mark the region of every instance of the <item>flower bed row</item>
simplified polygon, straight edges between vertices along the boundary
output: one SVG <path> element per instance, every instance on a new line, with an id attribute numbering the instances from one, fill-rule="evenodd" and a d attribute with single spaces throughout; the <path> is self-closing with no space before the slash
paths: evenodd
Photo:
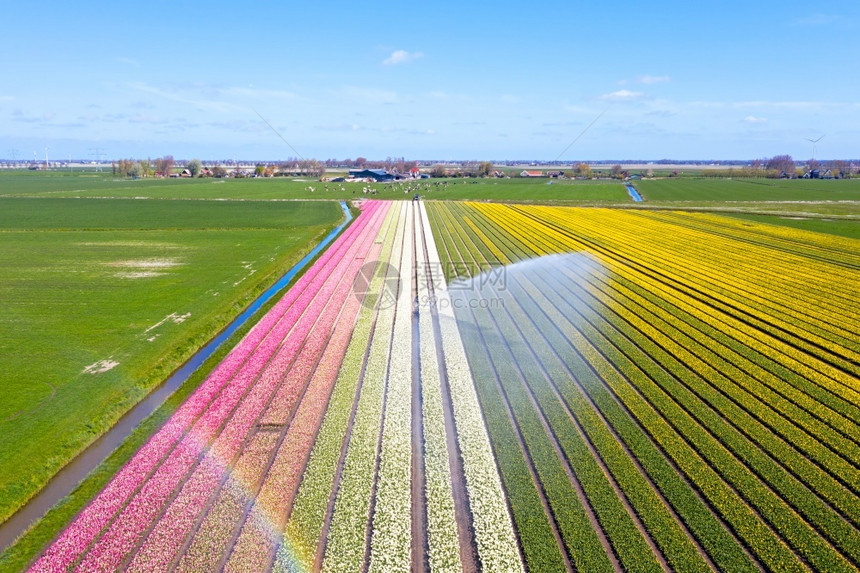
<path id="1" fill-rule="evenodd" d="M 524 446 L 520 447 L 521 439 L 505 408 L 504 398 L 496 383 L 485 347 L 475 343 L 465 345 L 470 368 L 473 373 L 480 402 L 518 535 L 521 541 L 526 564 L 530 570 L 543 571 L 562 571 L 566 566 L 563 545 L 556 541 L 558 521 L 571 519 L 576 514 L 571 511 L 554 512 L 548 507 L 544 509 L 547 495 L 546 488 L 541 487 L 528 462 L 528 453 Z M 449 240 L 451 234 L 439 213 L 449 205 L 436 202 L 428 211 L 428 216 L 446 262 L 461 259 Z M 459 326 L 464 337 L 477 339 L 477 331 L 469 318 L 458 316 Z M 570 503 L 571 499 L 564 495 L 559 498 L 561 503 Z M 590 526 L 586 524 L 577 531 L 590 532 Z M 583 537 L 591 537 L 587 532 Z M 578 530 L 575 526 L 570 531 Z"/>
<path id="2" fill-rule="evenodd" d="M 433 240 L 430 228 L 419 224 L 416 230 L 416 265 L 419 308 L 420 366 L 426 502 L 428 559 L 431 571 L 455 573 L 462 570 L 449 458 L 454 453 L 448 451 L 448 437 L 453 429 L 446 430 L 436 338 L 432 320 L 433 304 L 431 291 L 433 278 L 439 270 L 429 267 L 425 253 L 425 243 Z"/>
<path id="3" fill-rule="evenodd" d="M 371 503 L 376 480 L 376 463 L 385 398 L 385 389 L 394 319 L 394 308 L 390 305 L 383 305 L 378 311 L 359 399 L 330 526 L 322 570 L 351 572 L 361 570 L 364 564 L 368 526 L 371 515 Z M 404 215 L 405 206 L 401 206 L 391 259 L 399 267 L 406 221 Z M 399 283 L 389 277 L 386 283 L 392 287 Z"/>
<path id="4" fill-rule="evenodd" d="M 234 547 L 227 565 L 229 569 L 245 571 L 265 569 L 280 537 L 280 532 L 297 489 L 316 433 L 328 406 L 333 386 L 353 332 L 361 303 L 358 297 L 347 294 L 346 300 L 338 299 L 343 307 L 331 337 L 319 341 L 315 352 L 319 360 L 306 391 L 292 421 Z M 375 243 L 364 258 L 356 259 L 353 266 L 346 274 L 339 288 L 349 291 L 360 265 L 367 259 L 373 260 L 380 250 Z M 277 423 L 284 420 L 279 402 L 277 412 L 264 414 L 263 423 Z"/>
<path id="5" fill-rule="evenodd" d="M 825 467 L 831 468 L 835 475 L 847 480 L 846 485 L 850 486 L 860 480 L 860 474 L 857 474 L 855 469 L 833 456 L 828 448 L 821 448 L 820 444 L 801 433 L 792 432 L 793 424 L 789 419 L 777 418 L 769 424 L 772 429 L 784 435 L 793 443 L 800 446 L 804 453 L 819 461 Z M 770 407 L 756 401 L 748 410 L 759 416 Z M 705 364 L 700 362 L 699 367 L 692 369 L 702 376 Z M 808 482 L 811 487 L 816 487 L 816 483 Z M 619 268 L 618 273 L 625 273 L 624 269 Z M 827 433 L 826 437 L 834 437 L 832 433 Z M 853 449 L 849 444 L 848 449 L 851 453 Z M 737 398 L 738 394 L 734 391 L 733 397 Z M 654 288 L 661 288 L 656 284 Z M 688 357 L 690 353 L 685 353 Z M 671 337 L 667 340 L 671 341 Z"/>
<path id="6" fill-rule="evenodd" d="M 860 367 L 817 346 L 808 344 L 807 340 L 816 336 L 808 327 L 800 328 L 784 321 L 774 312 L 766 313 L 740 299 L 735 285 L 726 277 L 735 277 L 735 270 L 730 266 L 718 272 L 709 280 L 699 276 L 705 273 L 708 267 L 698 256 L 693 263 L 677 263 L 678 258 L 670 251 L 661 251 L 654 246 L 658 240 L 648 234 L 647 249 L 639 246 L 644 234 L 641 224 L 629 233 L 609 236 L 597 233 L 606 223 L 598 218 L 592 222 L 566 216 L 557 220 L 566 226 L 579 227 L 588 234 L 594 244 L 609 249 L 618 256 L 627 258 L 633 265 L 649 275 L 703 301 L 728 320 L 740 324 L 764 345 L 789 358 L 799 368 L 798 372 L 816 382 L 830 388 L 841 388 L 856 400 L 860 400 L 860 395 L 853 388 L 852 381 L 860 371 Z M 774 282 L 767 290 L 774 297 L 778 297 L 778 282 Z M 858 358 L 858 354 L 838 345 L 855 362 Z M 789 313 L 796 290 L 788 294 Z M 828 273 L 839 273 L 838 266 L 830 265 Z M 792 273 L 791 266 L 781 267 L 786 274 Z M 731 249 L 735 246 L 727 241 L 725 247 Z M 818 297 L 824 303 L 829 297 Z M 804 332 L 803 336 L 796 336 L 797 331 Z M 767 261 L 762 259 L 761 266 L 767 265 Z"/>
<path id="7" fill-rule="evenodd" d="M 797 567 L 800 558 L 820 569 L 847 569 L 857 565 L 856 494 L 856 410 L 843 397 L 847 378 L 814 357 L 806 368 L 802 361 L 811 349 L 803 344 L 792 346 L 761 323 L 741 321 L 730 305 L 742 305 L 766 322 L 771 308 L 765 294 L 733 298 L 734 282 L 714 286 L 712 305 L 683 285 L 684 273 L 698 272 L 688 261 L 692 252 L 699 248 L 699 263 L 707 267 L 700 254 L 716 242 L 694 224 L 694 232 L 682 235 L 694 241 L 672 253 L 672 242 L 660 235 L 649 214 L 624 215 L 616 222 L 614 213 L 542 208 L 511 208 L 484 205 L 434 205 L 442 228 L 457 240 L 443 240 L 443 245 L 466 250 L 459 258 L 475 257 L 474 269 L 501 258 L 489 244 L 513 261 L 525 250 L 538 254 L 589 248 L 616 273 L 590 273 L 587 264 L 560 269 L 517 288 L 507 311 L 517 313 L 516 326 L 542 321 L 524 340 L 527 344 L 538 335 L 553 341 L 552 348 L 571 348 L 541 359 L 543 367 L 525 376 L 529 383 L 548 375 L 555 385 L 669 561 L 675 548 L 670 547 L 673 525 L 657 511 L 649 511 L 645 484 L 621 458 L 618 448 L 589 410 L 597 407 L 656 487 L 719 568 L 749 569 L 750 561 L 725 527 L 708 512 L 710 508 L 729 524 L 765 567 Z M 836 324 L 824 315 L 823 320 L 786 321 L 792 328 L 804 325 L 824 337 L 817 342 L 829 352 L 826 361 L 851 354 L 849 349 L 832 345 L 842 341 Z M 653 233 L 662 251 L 645 266 L 634 260 Z M 664 276 L 651 270 L 672 257 L 673 270 Z M 541 398 L 541 385 L 532 387 L 540 404 L 553 402 L 553 391 Z M 748 293 L 746 283 L 762 287 L 758 277 L 737 283 L 738 293 Z M 826 289 L 810 288 L 809 296 L 840 298 Z M 524 371 L 530 364 L 526 353 L 515 360 Z M 564 415 L 549 416 L 550 424 L 563 422 Z M 589 393 L 585 403 L 578 387 Z M 764 244 L 750 240 L 760 252 Z M 634 249 L 625 244 L 639 240 Z"/>
<path id="8" fill-rule="evenodd" d="M 412 448 L 411 415 L 412 407 L 412 274 L 415 269 L 413 257 L 414 225 L 414 204 L 410 202 L 405 205 L 405 227 L 399 271 L 399 287 L 396 297 L 395 313 L 388 368 L 384 418 L 381 438 L 375 500 L 372 521 L 371 549 L 368 572 L 409 572 L 411 563 L 411 535 L 412 513 L 411 480 Z"/>
<path id="9" fill-rule="evenodd" d="M 345 233 L 250 332 L 165 425 L 140 451 L 65 531 L 34 566 L 34 570 L 65 569 L 76 561 L 133 495 L 140 500 L 129 504 L 118 523 L 128 526 L 116 528 L 94 547 L 93 554 L 84 558 L 97 561 L 103 566 L 118 565 L 146 528 L 151 518 L 194 462 L 202 449 L 233 411 L 287 334 L 319 285 L 335 268 L 355 237 L 362 232 L 371 213 L 367 213 Z M 213 466 L 208 463 L 205 475 L 211 473 Z"/>
<path id="10" fill-rule="evenodd" d="M 240 546 L 248 543 L 248 535 L 239 535 L 247 507 L 257 497 L 256 512 L 251 515 L 251 529 L 262 521 L 267 524 L 280 523 L 279 515 L 285 510 L 283 503 L 287 498 L 286 491 L 274 497 L 271 493 L 272 484 L 281 485 L 288 472 L 283 471 L 283 457 L 277 450 L 283 450 L 283 443 L 291 444 L 292 440 L 285 442 L 284 432 L 294 406 L 302 396 L 313 404 L 314 392 L 309 395 L 305 390 L 316 365 L 328 343 L 335 323 L 351 291 L 352 281 L 374 239 L 372 232 L 355 241 L 356 250 L 349 253 L 344 258 L 346 268 L 338 268 L 318 292 L 318 296 L 308 308 L 307 317 L 295 331 L 301 338 L 301 350 L 294 353 L 295 358 L 288 368 L 279 368 L 274 372 L 279 372 L 280 388 L 257 417 L 258 424 L 272 423 L 285 429 L 276 431 L 278 439 L 263 463 L 263 472 L 267 469 L 273 456 L 275 462 L 261 491 L 257 481 L 247 484 L 246 503 L 239 510 L 223 516 L 214 526 L 234 533 L 226 539 L 227 545 L 220 548 L 222 553 L 229 553 L 236 534 L 240 536 L 237 542 Z M 266 561 L 269 557 L 260 553 L 264 546 L 260 540 L 255 553 L 250 548 L 239 553 L 251 560 L 250 553 L 254 553 L 256 559 Z M 211 535 L 205 523 L 195 536 L 207 537 Z M 289 428 L 295 433 L 297 427 L 290 423 Z M 271 531 L 265 535 L 270 537 L 276 533 Z M 307 429 L 312 433 L 316 427 Z M 315 404 L 321 408 L 325 405 Z"/>
<path id="11" fill-rule="evenodd" d="M 835 475 L 846 478 L 854 473 L 853 467 L 793 425 L 789 419 L 778 417 L 766 402 L 755 400 L 740 384 L 736 384 L 708 363 L 687 350 L 698 344 L 688 339 L 682 331 L 668 328 L 660 318 L 637 308 L 640 314 L 627 310 L 625 299 L 615 298 L 604 301 L 595 298 L 593 304 L 607 304 L 613 312 L 601 313 L 618 328 L 625 329 L 628 324 L 639 332 L 629 331 L 642 347 L 689 388 L 719 412 L 750 440 L 764 449 L 776 460 L 804 482 L 805 486 L 816 492 L 857 524 L 860 508 L 856 498 L 822 468 L 836 465 Z M 739 374 L 736 380 L 740 383 L 746 378 Z M 796 447 L 807 455 L 799 455 Z M 785 436 L 784 440 L 775 434 Z"/>
<path id="12" fill-rule="evenodd" d="M 672 506 L 687 527 L 721 569 L 736 571 L 753 571 L 755 567 L 740 547 L 669 465 L 654 445 L 629 418 L 611 394 L 607 392 L 600 379 L 556 328 L 551 314 L 545 314 L 525 292 L 513 289 L 517 286 L 512 284 L 511 296 L 517 302 L 505 307 L 522 330 L 542 360 L 565 403 L 576 414 L 599 449 L 611 452 L 604 457 L 610 467 L 620 464 L 625 466 L 631 461 L 627 455 L 618 451 L 618 446 L 606 432 L 610 428 L 619 435 L 661 493 Z M 647 524 L 656 516 L 667 525 L 655 526 L 675 529 L 660 508 L 654 511 L 642 506 L 639 513 Z M 667 559 L 677 567 L 683 562 L 688 567 L 699 560 L 687 555 L 676 558 L 672 555 L 686 544 L 682 543 L 667 549 Z M 620 470 L 612 469 L 621 484 L 639 479 L 629 466 Z M 632 496 L 640 495 L 635 485 L 624 488 Z M 653 504 L 656 500 L 651 496 L 645 503 Z M 606 427 L 597 420 L 598 412 Z"/>
<path id="13" fill-rule="evenodd" d="M 351 412 L 356 401 L 356 393 L 374 321 L 375 308 L 369 304 L 370 298 L 381 291 L 385 265 L 378 264 L 367 289 L 368 297 L 361 309 L 344 358 L 341 364 L 331 399 L 312 451 L 283 536 L 283 541 L 279 546 L 274 565 L 274 571 L 304 571 L 312 567 L 319 546 L 329 501 L 332 495 L 336 471 Z M 379 258 L 380 263 L 389 263 L 398 216 L 400 209 L 391 208 L 376 241 L 381 247 Z"/>

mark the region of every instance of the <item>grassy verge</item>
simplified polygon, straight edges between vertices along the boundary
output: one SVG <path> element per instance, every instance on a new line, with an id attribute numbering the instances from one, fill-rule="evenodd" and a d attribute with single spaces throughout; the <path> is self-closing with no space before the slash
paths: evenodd
<path id="1" fill-rule="evenodd" d="M 66 524 L 84 508 L 91 498 L 95 496 L 115 474 L 161 426 L 256 323 L 280 298 L 274 297 L 240 328 L 176 390 L 166 402 L 139 425 L 125 441 L 103 462 L 80 483 L 70 495 L 63 499 L 0 556 L 0 572 L 22 571 L 40 553 L 41 549 L 57 535 Z"/>

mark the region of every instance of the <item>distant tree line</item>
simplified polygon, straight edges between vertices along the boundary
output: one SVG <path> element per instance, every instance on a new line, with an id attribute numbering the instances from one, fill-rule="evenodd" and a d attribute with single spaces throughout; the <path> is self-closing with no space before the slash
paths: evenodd
<path id="1" fill-rule="evenodd" d="M 406 160 L 403 157 L 397 158 L 388 157 L 384 160 L 369 160 L 361 156 L 354 159 L 348 158 L 343 160 L 333 159 L 329 159 L 325 160 L 325 165 L 330 168 L 341 167 L 359 169 L 384 169 L 389 172 L 406 173 L 418 165 L 417 161 Z"/>
<path id="2" fill-rule="evenodd" d="M 772 157 L 753 160 L 749 165 L 740 167 L 732 167 L 728 169 L 706 169 L 702 171 L 702 176 L 706 177 L 723 178 L 735 177 L 744 178 L 788 178 L 801 177 L 813 172 L 830 171 L 831 177 L 842 178 L 847 178 L 858 174 L 860 167 L 844 160 L 831 160 L 820 162 L 818 160 L 812 159 L 800 165 L 789 155 L 777 155 Z"/>
<path id="3" fill-rule="evenodd" d="M 175 162 L 174 158 L 169 154 L 154 161 L 150 159 L 120 159 L 112 162 L 112 172 L 113 176 L 140 178 L 144 178 L 157 176 L 162 177 L 169 177 L 172 172 Z"/>

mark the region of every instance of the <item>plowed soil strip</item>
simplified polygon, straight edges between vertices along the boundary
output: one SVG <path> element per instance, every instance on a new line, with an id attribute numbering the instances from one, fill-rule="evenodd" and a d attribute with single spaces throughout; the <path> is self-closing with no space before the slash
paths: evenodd
<path id="1" fill-rule="evenodd" d="M 412 405 L 412 465 L 411 470 L 412 504 L 412 553 L 411 566 L 413 572 L 422 573 L 429 569 L 429 551 L 427 531 L 427 510 L 425 492 L 426 484 L 424 454 L 423 412 L 420 349 L 421 342 L 418 309 L 418 273 L 424 270 L 416 264 L 411 273 L 412 280 L 411 291 L 414 308 L 412 319 Z M 417 261 L 417 250 L 420 248 L 426 251 L 421 237 L 420 219 L 414 224 L 415 236 L 413 243 L 413 261 Z M 417 209 L 412 208 L 413 221 L 415 221 Z"/>

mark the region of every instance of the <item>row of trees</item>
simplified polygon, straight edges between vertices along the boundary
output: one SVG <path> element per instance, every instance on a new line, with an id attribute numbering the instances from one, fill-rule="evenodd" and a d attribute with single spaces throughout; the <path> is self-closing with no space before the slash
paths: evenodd
<path id="1" fill-rule="evenodd" d="M 154 160 L 148 159 L 121 159 L 112 162 L 112 174 L 116 176 L 141 178 L 157 176 L 167 177 L 171 174 L 176 162 L 171 154 Z"/>
<path id="2" fill-rule="evenodd" d="M 703 170 L 702 175 L 706 177 L 742 177 L 759 178 L 802 177 L 806 174 L 817 171 L 829 171 L 833 177 L 849 177 L 858 173 L 860 168 L 843 160 L 832 160 L 820 162 L 814 159 L 810 160 L 803 165 L 799 165 L 790 155 L 777 155 L 772 157 L 753 160 L 748 166 L 725 169 L 717 169 Z"/>
<path id="3" fill-rule="evenodd" d="M 351 159 L 337 160 L 339 159 L 328 159 L 324 162 L 327 168 L 341 167 L 361 169 L 384 169 L 391 172 L 408 173 L 411 168 L 417 166 L 417 161 L 407 161 L 404 157 L 396 158 L 388 157 L 384 160 L 369 160 L 363 157 L 357 157 L 355 160 Z"/>
<path id="4" fill-rule="evenodd" d="M 148 159 L 122 159 L 112 162 L 112 172 L 114 176 L 139 178 L 154 177 L 170 177 L 173 173 L 176 162 L 173 156 L 168 155 L 154 160 Z M 279 164 L 256 164 L 253 174 L 257 176 L 271 177 L 277 174 L 291 174 L 321 178 L 326 173 L 326 163 L 315 159 L 290 159 Z M 220 178 L 229 176 L 244 177 L 251 174 L 238 169 L 228 172 L 222 165 L 217 165 L 210 168 L 205 167 L 200 159 L 195 158 L 187 162 L 184 168 L 191 177 L 213 177 Z"/>
<path id="5" fill-rule="evenodd" d="M 322 178 L 327 170 L 327 166 L 332 159 L 324 162 L 316 159 L 290 158 L 285 161 L 277 165 L 277 171 L 283 175 L 295 175 Z M 274 165 L 264 166 L 272 168 L 271 174 L 275 174 Z M 263 175 L 266 174 L 264 169 Z"/>

